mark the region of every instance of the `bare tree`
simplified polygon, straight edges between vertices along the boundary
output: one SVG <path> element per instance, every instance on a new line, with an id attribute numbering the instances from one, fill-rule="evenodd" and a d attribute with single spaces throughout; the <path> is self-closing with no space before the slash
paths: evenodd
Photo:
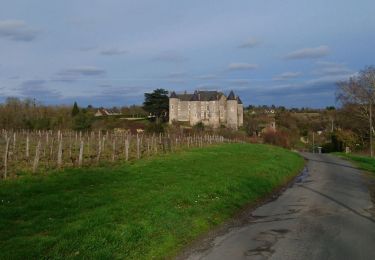
<path id="1" fill-rule="evenodd" d="M 375 103 L 375 67 L 368 67 L 358 73 L 358 75 L 351 77 L 349 80 L 340 82 L 337 83 L 338 87 L 336 94 L 336 99 L 341 102 L 345 106 L 351 106 L 353 109 L 353 115 L 349 116 L 358 116 L 364 118 L 368 121 L 369 126 L 370 152 L 371 157 L 373 157 L 373 136 L 374 132 L 373 123 L 373 107 Z"/>

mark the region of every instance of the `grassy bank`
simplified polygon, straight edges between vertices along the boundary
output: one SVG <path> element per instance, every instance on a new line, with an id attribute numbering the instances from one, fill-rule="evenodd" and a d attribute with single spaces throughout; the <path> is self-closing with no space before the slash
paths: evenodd
<path id="1" fill-rule="evenodd" d="M 133 259 L 171 257 L 194 238 L 227 219 L 247 203 L 261 198 L 278 186 L 287 182 L 303 167 L 303 160 L 297 154 L 275 147 L 262 145 L 232 144 L 187 151 L 116 167 L 91 169 L 73 169 L 43 177 L 25 178 L 0 183 L 0 259 L 53 258 L 98 258 L 102 259 L 129 258 Z"/>
<path id="2" fill-rule="evenodd" d="M 340 157 L 347 159 L 351 161 L 363 170 L 373 173 L 375 177 L 375 158 L 372 158 L 367 156 L 363 156 L 351 154 L 339 153 L 334 153 Z"/>

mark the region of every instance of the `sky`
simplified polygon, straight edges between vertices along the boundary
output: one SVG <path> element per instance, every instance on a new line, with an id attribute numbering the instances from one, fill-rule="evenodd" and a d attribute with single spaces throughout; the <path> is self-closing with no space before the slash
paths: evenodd
<path id="1" fill-rule="evenodd" d="M 62 1 L 40 0 L 0 0 L 0 102 L 7 97 L 33 98 L 45 104 L 70 104 L 76 100 L 80 106 L 92 105 L 109 107 L 142 104 L 145 92 L 160 88 L 178 92 L 201 90 L 217 90 L 228 94 L 231 89 L 240 97 L 245 105 L 274 105 L 290 107 L 323 107 L 335 105 L 336 82 L 345 80 L 367 66 L 374 65 L 375 57 L 375 14 L 375 1 L 371 0 L 230 0 L 181 1 L 171 0 L 66 0 Z"/>

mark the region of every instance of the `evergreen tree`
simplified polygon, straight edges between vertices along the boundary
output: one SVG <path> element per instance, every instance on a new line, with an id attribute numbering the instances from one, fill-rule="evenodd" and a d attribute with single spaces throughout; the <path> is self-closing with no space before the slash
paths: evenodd
<path id="1" fill-rule="evenodd" d="M 75 103 L 74 101 L 73 110 L 72 108 L 72 113 L 71 113 L 73 117 L 77 115 L 78 113 L 79 115 L 79 108 L 76 101 Z"/>
<path id="2" fill-rule="evenodd" d="M 145 100 L 143 104 L 143 109 L 156 117 L 156 122 L 159 123 L 159 119 L 164 116 L 168 115 L 169 108 L 169 104 L 168 91 L 163 89 L 157 89 L 150 93 L 145 93 Z"/>

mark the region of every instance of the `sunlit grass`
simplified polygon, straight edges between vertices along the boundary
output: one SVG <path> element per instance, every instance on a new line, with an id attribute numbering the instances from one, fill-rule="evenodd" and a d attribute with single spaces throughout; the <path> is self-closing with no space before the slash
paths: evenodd
<path id="1" fill-rule="evenodd" d="M 351 154 L 339 153 L 335 153 L 339 156 L 348 159 L 357 165 L 363 170 L 373 173 L 375 176 L 375 158 L 372 158 L 368 156 L 364 156 Z"/>
<path id="2" fill-rule="evenodd" d="M 195 149 L 151 159 L 138 161 L 133 164 L 89 169 L 70 169 L 63 172 L 56 172 L 43 177 L 27 177 L 0 183 L 0 259 L 52 258 L 57 259 L 73 258 L 104 259 L 121 258 L 144 259 L 170 257 L 175 255 L 192 240 L 230 217 L 247 203 L 261 198 L 296 175 L 303 166 L 303 160 L 295 153 L 272 146 L 241 144 L 232 144 L 199 149 Z"/>

